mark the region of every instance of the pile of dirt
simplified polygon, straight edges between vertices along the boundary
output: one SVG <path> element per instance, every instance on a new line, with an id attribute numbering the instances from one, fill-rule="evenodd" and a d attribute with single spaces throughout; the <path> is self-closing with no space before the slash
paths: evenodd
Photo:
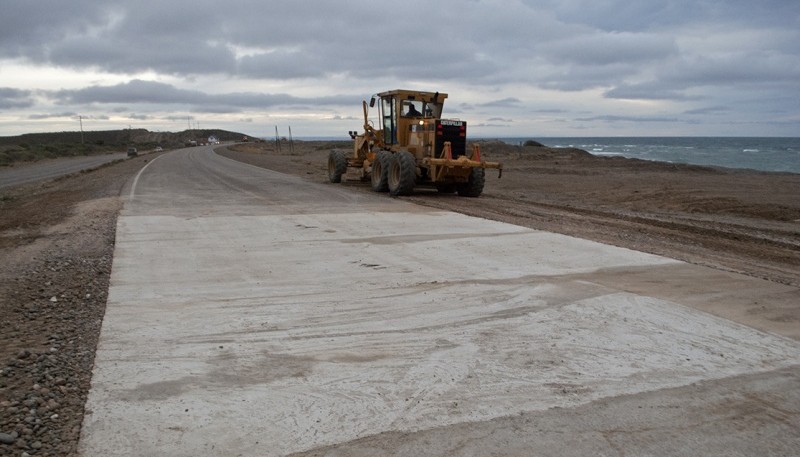
<path id="1" fill-rule="evenodd" d="M 519 146 L 513 145 L 497 140 L 483 140 L 474 142 L 474 143 L 480 146 L 481 150 L 491 154 L 494 160 L 501 160 L 505 158 L 519 160 L 589 160 L 595 157 L 585 150 L 575 148 L 552 148 L 545 146 L 540 143 L 530 140 Z"/>

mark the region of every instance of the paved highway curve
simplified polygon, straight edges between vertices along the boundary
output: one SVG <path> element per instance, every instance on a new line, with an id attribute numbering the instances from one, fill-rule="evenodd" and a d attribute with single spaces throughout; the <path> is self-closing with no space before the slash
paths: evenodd
<path id="1" fill-rule="evenodd" d="M 18 164 L 12 167 L 0 168 L 0 189 L 49 179 L 93 168 L 117 160 L 126 159 L 126 153 L 115 153 L 102 155 L 62 158 L 30 163 Z"/>

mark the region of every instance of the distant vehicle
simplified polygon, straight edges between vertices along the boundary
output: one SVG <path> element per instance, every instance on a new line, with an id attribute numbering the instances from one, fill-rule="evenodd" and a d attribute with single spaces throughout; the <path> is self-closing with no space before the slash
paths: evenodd
<path id="1" fill-rule="evenodd" d="M 208 137 L 208 144 L 218 144 L 220 143 L 217 137 L 213 135 L 212 135 Z"/>
<path id="2" fill-rule="evenodd" d="M 127 156 L 130 157 L 136 157 L 138 154 L 138 152 L 136 148 L 134 147 L 129 147 L 127 150 Z"/>
<path id="3" fill-rule="evenodd" d="M 195 140 L 190 140 L 185 143 L 186 147 L 194 147 L 198 145 L 197 141 Z"/>
<path id="4" fill-rule="evenodd" d="M 155 152 L 161 152 L 163 151 L 162 147 L 158 146 L 155 148 Z"/>

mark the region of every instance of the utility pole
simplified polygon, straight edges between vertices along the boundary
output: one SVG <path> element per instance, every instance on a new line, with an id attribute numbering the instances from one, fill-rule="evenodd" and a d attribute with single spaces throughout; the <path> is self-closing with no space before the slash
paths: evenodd
<path id="1" fill-rule="evenodd" d="M 276 124 L 275 128 L 276 148 L 277 152 L 280 153 L 281 151 L 281 146 L 278 131 L 278 127 Z"/>
<path id="2" fill-rule="evenodd" d="M 83 146 L 84 142 L 84 134 L 82 126 L 82 115 L 79 115 L 80 128 L 81 136 L 81 143 Z"/>
<path id="3" fill-rule="evenodd" d="M 290 152 L 292 155 L 294 154 L 293 139 L 292 135 L 291 126 L 288 126 L 289 134 Z"/>

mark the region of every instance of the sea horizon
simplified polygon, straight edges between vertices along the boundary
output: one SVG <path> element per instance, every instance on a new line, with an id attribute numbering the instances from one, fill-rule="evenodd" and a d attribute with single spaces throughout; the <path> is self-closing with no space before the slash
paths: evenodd
<path id="1" fill-rule="evenodd" d="M 572 147 L 582 149 L 596 156 L 619 156 L 654 161 L 766 171 L 800 173 L 800 137 L 766 136 L 574 136 L 532 136 L 473 136 L 471 140 L 486 141 L 501 141 L 508 144 L 521 145 L 530 140 L 538 142 L 549 147 Z M 313 140 L 324 141 L 349 140 L 345 134 L 343 137 L 297 137 L 296 139 L 309 141 Z"/>

